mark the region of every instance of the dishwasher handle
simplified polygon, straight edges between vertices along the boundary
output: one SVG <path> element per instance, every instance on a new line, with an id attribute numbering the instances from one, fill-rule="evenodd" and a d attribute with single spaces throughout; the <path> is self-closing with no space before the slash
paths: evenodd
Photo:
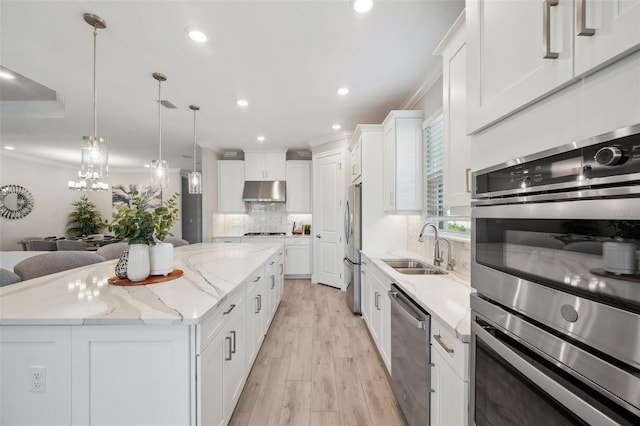
<path id="1" fill-rule="evenodd" d="M 401 297 L 398 291 L 394 290 L 389 290 L 388 295 L 392 303 L 396 306 L 398 312 L 417 328 L 422 329 L 426 329 L 426 325 L 424 320 L 415 317 L 410 311 L 411 309 Z"/>

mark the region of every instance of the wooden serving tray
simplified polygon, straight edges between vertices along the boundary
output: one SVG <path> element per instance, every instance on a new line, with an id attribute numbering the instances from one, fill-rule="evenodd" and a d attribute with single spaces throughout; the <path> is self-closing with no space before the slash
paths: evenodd
<path id="1" fill-rule="evenodd" d="M 161 275 L 151 275 L 146 279 L 141 281 L 133 282 L 128 279 L 123 279 L 116 277 L 112 277 L 108 279 L 108 283 L 112 285 L 123 286 L 134 286 L 151 284 L 155 284 L 163 282 L 172 280 L 180 277 L 183 275 L 183 271 L 179 269 L 174 269 L 172 272 L 165 276 Z"/>

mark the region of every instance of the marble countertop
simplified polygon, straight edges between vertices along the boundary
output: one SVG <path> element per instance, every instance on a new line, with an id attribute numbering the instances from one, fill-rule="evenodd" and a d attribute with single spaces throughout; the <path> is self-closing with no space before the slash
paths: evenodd
<path id="1" fill-rule="evenodd" d="M 418 304 L 456 334 L 457 338 L 464 342 L 469 342 L 471 332 L 470 327 L 470 294 L 475 291 L 464 281 L 453 274 L 441 275 L 411 275 L 399 273 L 382 261 L 382 259 L 403 258 L 409 258 L 419 260 L 425 263 L 430 264 L 425 259 L 415 253 L 408 251 L 395 251 L 387 253 L 369 253 L 365 249 L 362 253 L 390 278 Z"/>
<path id="2" fill-rule="evenodd" d="M 254 272 L 268 260 L 283 244 L 266 242 L 262 244 L 193 244 L 174 249 L 174 268 L 184 270 L 184 275 L 177 279 L 157 284 L 136 286 L 114 286 L 107 283 L 108 278 L 113 277 L 117 260 L 108 261 L 33 279 L 0 288 L 0 325 L 18 324 L 29 325 L 118 324 L 197 324 L 203 316 L 237 288 Z"/>
<path id="3" fill-rule="evenodd" d="M 287 233 L 283 235 L 216 235 L 211 238 L 273 238 L 271 239 L 280 238 L 311 238 L 311 234 L 295 234 Z"/>

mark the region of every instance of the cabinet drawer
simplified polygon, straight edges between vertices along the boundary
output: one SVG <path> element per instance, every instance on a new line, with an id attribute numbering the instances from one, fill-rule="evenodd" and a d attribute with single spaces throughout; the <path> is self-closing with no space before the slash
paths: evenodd
<path id="1" fill-rule="evenodd" d="M 197 327 L 196 339 L 197 351 L 199 355 L 211 342 L 226 323 L 231 316 L 242 309 L 242 304 L 244 292 L 243 286 L 238 286 L 233 293 L 225 298 L 204 317 Z"/>
<path id="2" fill-rule="evenodd" d="M 305 245 L 310 246 L 311 244 L 311 238 L 309 237 L 287 237 L 289 238 L 285 238 L 285 244 L 286 246 L 293 245 Z"/>
<path id="3" fill-rule="evenodd" d="M 433 351 L 437 351 L 464 381 L 468 381 L 468 344 L 460 341 L 450 329 L 442 324 L 433 315 L 431 318 L 431 343 Z"/>
<path id="4" fill-rule="evenodd" d="M 246 293 L 249 294 L 255 287 L 257 285 L 265 278 L 265 267 L 264 265 L 257 269 L 246 281 L 247 288 Z"/>

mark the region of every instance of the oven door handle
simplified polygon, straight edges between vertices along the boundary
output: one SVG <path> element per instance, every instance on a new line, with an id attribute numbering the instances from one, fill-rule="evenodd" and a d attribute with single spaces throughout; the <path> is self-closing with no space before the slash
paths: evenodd
<path id="1" fill-rule="evenodd" d="M 609 425 L 613 426 L 619 424 L 572 393 L 560 384 L 543 373 L 528 362 L 523 359 L 493 336 L 477 323 L 472 321 L 471 328 L 472 334 L 481 339 L 495 352 L 523 375 L 533 382 L 537 386 L 561 404 L 590 424 L 597 424 L 602 426 Z"/>

